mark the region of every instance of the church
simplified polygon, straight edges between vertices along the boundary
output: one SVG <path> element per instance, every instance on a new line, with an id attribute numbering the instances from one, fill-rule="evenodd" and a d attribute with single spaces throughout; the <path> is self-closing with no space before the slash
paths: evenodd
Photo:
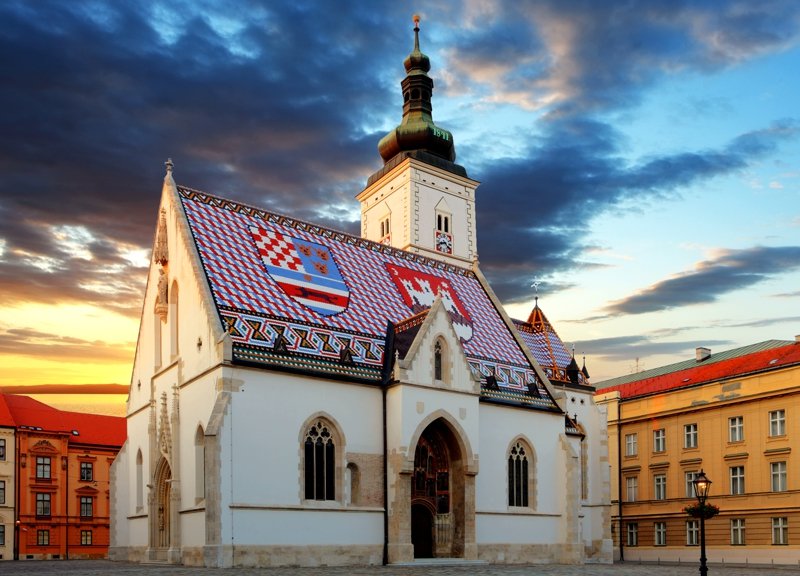
<path id="1" fill-rule="evenodd" d="M 586 366 L 580 369 L 537 303 L 526 322 L 510 319 L 478 267 L 476 182 L 457 164 L 452 133 L 433 123 L 430 59 L 420 51 L 418 22 L 412 51 L 404 62 L 402 122 L 378 143 L 384 163 L 356 197 L 361 207 L 361 233 L 358 237 L 176 184 L 172 162 L 167 162 L 127 406 L 127 440 L 112 468 L 111 559 L 218 567 L 245 566 L 404 564 L 431 558 L 494 563 L 567 563 L 612 561 L 606 416 L 595 404 Z"/>

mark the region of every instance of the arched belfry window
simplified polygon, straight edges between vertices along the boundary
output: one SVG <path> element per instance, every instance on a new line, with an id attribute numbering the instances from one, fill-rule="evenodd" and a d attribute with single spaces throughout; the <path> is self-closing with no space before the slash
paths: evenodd
<path id="1" fill-rule="evenodd" d="M 325 420 L 316 420 L 307 430 L 304 443 L 304 470 L 305 500 L 335 500 L 336 451 L 335 440 L 332 432 L 332 428 Z"/>
<path id="2" fill-rule="evenodd" d="M 529 456 L 527 447 L 521 442 L 517 441 L 512 447 L 509 453 L 508 460 L 508 505 L 514 507 L 529 507 Z"/>

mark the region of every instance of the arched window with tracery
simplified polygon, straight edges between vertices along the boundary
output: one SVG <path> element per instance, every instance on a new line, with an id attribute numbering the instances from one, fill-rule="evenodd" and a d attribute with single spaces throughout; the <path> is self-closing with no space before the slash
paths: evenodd
<path id="1" fill-rule="evenodd" d="M 522 442 L 516 441 L 509 452 L 508 461 L 508 505 L 514 507 L 529 507 L 529 456 L 527 448 Z"/>
<path id="2" fill-rule="evenodd" d="M 136 466 L 136 507 L 137 511 L 143 508 L 143 459 L 141 450 L 137 451 L 135 466 Z"/>
<path id="3" fill-rule="evenodd" d="M 195 437 L 195 500 L 199 502 L 205 499 L 205 435 L 202 426 L 198 426 Z"/>
<path id="4" fill-rule="evenodd" d="M 304 443 L 304 470 L 305 500 L 335 500 L 336 472 L 336 450 L 335 441 L 331 425 L 325 421 L 320 419 L 313 422 L 306 432 Z"/>
<path id="5" fill-rule="evenodd" d="M 434 347 L 434 380 L 442 380 L 442 350 L 441 341 L 437 340 Z"/>

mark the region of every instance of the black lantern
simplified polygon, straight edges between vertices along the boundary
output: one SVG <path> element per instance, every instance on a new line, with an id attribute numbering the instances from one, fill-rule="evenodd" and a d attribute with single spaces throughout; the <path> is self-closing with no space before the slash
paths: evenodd
<path id="1" fill-rule="evenodd" d="M 707 562 L 705 546 L 705 522 L 706 512 L 705 508 L 706 502 L 710 489 L 711 482 L 701 469 L 692 482 L 699 505 L 700 511 L 700 546 L 701 550 L 699 571 L 701 576 L 707 576 L 708 571 L 707 566 Z"/>

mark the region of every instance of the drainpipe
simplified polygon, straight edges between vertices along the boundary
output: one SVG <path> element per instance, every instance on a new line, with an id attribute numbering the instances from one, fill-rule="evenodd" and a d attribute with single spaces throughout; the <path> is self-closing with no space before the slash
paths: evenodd
<path id="1" fill-rule="evenodd" d="M 383 460 L 384 464 L 383 469 L 383 491 L 384 511 L 383 524 L 384 534 L 383 557 L 382 561 L 385 566 L 389 563 L 388 547 L 389 541 L 388 496 L 388 437 L 387 420 L 387 387 L 392 379 L 392 371 L 394 359 L 394 325 L 390 320 L 387 324 L 387 330 L 384 350 L 383 375 L 381 384 L 382 392 L 382 428 Z"/>
<path id="2" fill-rule="evenodd" d="M 69 448 L 67 448 L 65 475 L 66 480 L 65 485 L 65 559 L 69 560 Z"/>
<path id="3" fill-rule="evenodd" d="M 20 497 L 20 480 L 21 476 L 20 463 L 20 450 L 19 445 L 20 441 L 19 430 L 15 427 L 15 462 L 16 474 L 14 483 L 15 485 L 15 521 L 14 526 L 15 530 L 14 535 L 15 540 L 14 545 L 14 560 L 19 560 L 19 552 L 21 536 L 20 507 L 21 498 Z"/>
<path id="4" fill-rule="evenodd" d="M 620 561 L 624 561 L 624 540 L 623 535 L 624 530 L 623 517 L 623 502 L 622 495 L 623 491 L 622 486 L 623 477 L 622 470 L 622 443 L 621 412 L 622 402 L 620 398 L 618 401 L 618 419 L 617 423 L 618 441 L 618 505 L 619 527 L 618 535 L 619 541 Z"/>

